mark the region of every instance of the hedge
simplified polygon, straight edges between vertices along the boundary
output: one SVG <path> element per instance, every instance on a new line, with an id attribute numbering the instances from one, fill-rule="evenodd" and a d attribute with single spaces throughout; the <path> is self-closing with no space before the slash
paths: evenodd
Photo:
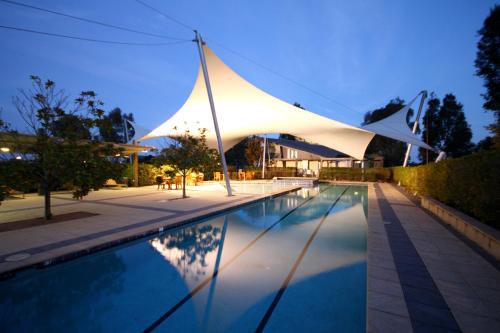
<path id="1" fill-rule="evenodd" d="M 163 174 L 161 170 L 150 164 L 143 163 L 139 163 L 139 173 L 138 178 L 139 186 L 143 186 L 152 185 L 156 184 L 155 177 L 160 174 Z M 133 165 L 128 163 L 123 173 L 123 177 L 128 179 L 128 184 L 129 186 L 133 184 Z"/>
<path id="2" fill-rule="evenodd" d="M 392 170 L 389 168 L 369 168 L 365 169 L 357 168 L 348 168 L 336 167 L 334 168 L 322 168 L 320 172 L 319 178 L 323 180 L 331 180 L 354 181 L 382 181 L 384 182 L 391 181 L 392 174 Z"/>
<path id="3" fill-rule="evenodd" d="M 481 221 L 500 230 L 500 151 L 493 151 L 477 153 L 459 158 L 447 160 L 437 163 L 407 168 L 399 167 L 392 168 L 393 181 L 400 184 L 419 195 L 426 195 L 455 208 L 467 214 L 475 217 Z"/>
<path id="4" fill-rule="evenodd" d="M 355 168 L 323 168 L 320 172 L 320 179 L 327 180 L 362 181 L 378 181 L 399 183 L 417 195 L 426 195 L 455 208 L 495 228 L 500 229 L 500 150 L 476 153 L 459 158 L 446 160 L 441 162 L 412 167 L 372 168 L 365 169 Z"/>

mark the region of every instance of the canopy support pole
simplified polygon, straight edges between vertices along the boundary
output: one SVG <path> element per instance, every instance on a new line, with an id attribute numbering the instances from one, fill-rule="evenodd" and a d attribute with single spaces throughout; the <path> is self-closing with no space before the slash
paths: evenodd
<path id="1" fill-rule="evenodd" d="M 266 157 L 266 139 L 267 139 L 265 135 L 264 134 L 263 145 L 263 156 L 262 173 L 262 179 L 265 179 L 265 175 Z"/>
<path id="2" fill-rule="evenodd" d="M 419 107 L 414 124 L 413 128 L 412 133 L 415 134 L 418 127 L 418 125 L 420 117 L 424 102 L 427 97 L 427 91 L 423 90 L 420 94 L 422 94 L 421 100 L 419 106 Z M 412 146 L 411 144 L 408 144 L 407 149 L 404 160 L 403 167 L 406 167 L 408 162 Z"/>
<path id="3" fill-rule="evenodd" d="M 203 42 L 201 36 L 197 30 L 194 30 L 195 34 L 195 40 L 197 44 L 205 82 L 214 125 L 217 141 L 219 153 L 221 157 L 221 161 L 223 169 L 224 178 L 226 185 L 228 196 L 232 196 L 232 191 L 228 174 L 227 166 L 222 142 L 218 125 L 213 97 L 210 82 L 204 53 L 203 48 Z"/>

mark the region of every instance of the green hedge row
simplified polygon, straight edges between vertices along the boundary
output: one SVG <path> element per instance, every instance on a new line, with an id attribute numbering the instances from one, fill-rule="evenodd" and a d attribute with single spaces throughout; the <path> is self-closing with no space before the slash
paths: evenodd
<path id="1" fill-rule="evenodd" d="M 319 178 L 323 180 L 330 180 L 353 181 L 382 181 L 384 182 L 391 181 L 392 177 L 392 169 L 388 168 L 370 168 L 366 169 L 356 168 L 345 168 L 337 167 L 335 168 L 322 168 L 320 172 Z"/>
<path id="2" fill-rule="evenodd" d="M 500 150 L 473 154 L 459 158 L 447 160 L 437 163 L 407 168 L 399 167 L 392 168 L 393 181 L 420 195 L 426 195 L 455 208 L 467 214 L 475 217 L 481 221 L 500 230 Z"/>
<path id="3" fill-rule="evenodd" d="M 446 160 L 442 162 L 413 167 L 373 168 L 366 169 L 354 168 L 322 168 L 320 174 L 320 179 L 327 180 L 362 181 L 378 181 L 399 183 L 417 195 L 426 195 L 455 208 L 495 228 L 500 229 L 500 151 L 488 151 L 473 154 L 459 158 Z"/>

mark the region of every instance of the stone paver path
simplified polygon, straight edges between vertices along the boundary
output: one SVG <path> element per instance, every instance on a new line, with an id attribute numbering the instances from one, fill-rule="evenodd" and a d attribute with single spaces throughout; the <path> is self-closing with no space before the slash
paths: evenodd
<path id="1" fill-rule="evenodd" d="M 416 205 L 391 184 L 375 184 L 369 191 L 369 206 L 368 275 L 368 332 L 451 332 L 455 331 L 470 332 L 500 332 L 500 272 L 490 263 Z"/>

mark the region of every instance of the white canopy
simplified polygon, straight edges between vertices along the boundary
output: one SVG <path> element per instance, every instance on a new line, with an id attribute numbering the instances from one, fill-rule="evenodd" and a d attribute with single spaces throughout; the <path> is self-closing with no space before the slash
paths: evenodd
<path id="1" fill-rule="evenodd" d="M 396 124 L 399 119 L 398 114 L 408 111 L 409 105 L 392 116 L 363 128 L 359 128 L 336 121 L 299 108 L 272 96 L 254 86 L 241 77 L 219 59 L 208 46 L 203 45 L 219 126 L 225 152 L 243 139 L 251 135 L 271 133 L 288 133 L 304 139 L 311 143 L 321 144 L 358 159 L 363 159 L 366 148 L 376 133 L 423 147 L 429 147 L 412 134 L 406 123 L 406 112 L 404 122 Z M 217 148 L 216 137 L 201 66 L 197 79 L 191 94 L 183 106 L 171 118 L 148 134 L 143 137 L 138 141 L 158 137 L 172 137 L 182 134 L 188 129 L 192 135 L 197 135 L 199 129 L 205 128 L 208 147 Z M 390 120 L 386 125 L 386 120 Z"/>

